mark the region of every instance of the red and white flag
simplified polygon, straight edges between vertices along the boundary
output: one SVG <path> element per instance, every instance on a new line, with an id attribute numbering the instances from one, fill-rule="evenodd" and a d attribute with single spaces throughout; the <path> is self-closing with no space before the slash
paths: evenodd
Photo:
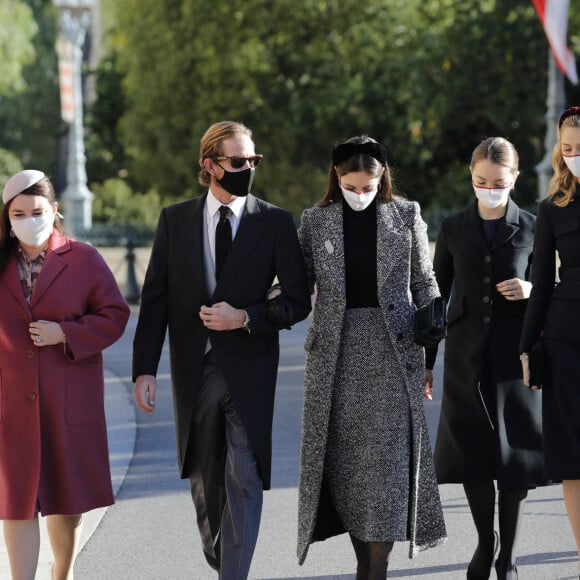
<path id="1" fill-rule="evenodd" d="M 567 28 L 568 22 L 569 0 L 532 0 L 543 26 L 555 60 L 558 67 L 568 78 L 573 84 L 578 84 L 578 77 L 576 67 L 575 57 L 567 45 Z"/>

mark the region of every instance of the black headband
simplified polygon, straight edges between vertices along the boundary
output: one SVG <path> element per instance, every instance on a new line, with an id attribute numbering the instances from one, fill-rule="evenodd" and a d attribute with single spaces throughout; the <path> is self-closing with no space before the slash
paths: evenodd
<path id="1" fill-rule="evenodd" d="M 335 167 L 350 159 L 358 155 L 364 155 L 372 157 L 378 161 L 382 165 L 386 165 L 387 159 L 386 149 L 382 144 L 373 141 L 369 141 L 364 143 L 359 143 L 349 142 L 343 143 L 335 147 L 332 152 L 332 162 Z"/>
<path id="2" fill-rule="evenodd" d="M 580 115 L 580 107 L 576 106 L 573 106 L 564 111 L 564 112 L 560 117 L 558 126 L 560 129 L 565 119 L 571 116 L 578 115 Z"/>

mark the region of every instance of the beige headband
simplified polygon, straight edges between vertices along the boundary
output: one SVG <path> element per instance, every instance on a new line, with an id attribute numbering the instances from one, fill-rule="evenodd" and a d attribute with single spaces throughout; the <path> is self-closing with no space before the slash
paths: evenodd
<path id="1" fill-rule="evenodd" d="M 12 199 L 31 186 L 35 184 L 46 176 L 42 171 L 28 169 L 30 170 L 24 170 L 11 177 L 6 183 L 2 195 L 2 200 L 5 205 L 7 203 Z"/>

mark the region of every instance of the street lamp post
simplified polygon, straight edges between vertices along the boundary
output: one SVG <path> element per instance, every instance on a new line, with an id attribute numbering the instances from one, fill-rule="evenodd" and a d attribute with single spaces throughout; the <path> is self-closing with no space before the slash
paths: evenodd
<path id="1" fill-rule="evenodd" d="M 551 51 L 548 51 L 548 81 L 545 119 L 546 121 L 546 131 L 544 141 L 545 154 L 541 161 L 535 166 L 538 177 L 538 201 L 547 196 L 549 181 L 553 172 L 551 160 L 553 149 L 557 140 L 557 122 L 565 106 L 564 76 L 558 68 Z"/>
<path id="2" fill-rule="evenodd" d="M 61 196 L 64 208 L 64 223 L 67 230 L 72 234 L 92 228 L 92 204 L 94 196 L 87 187 L 86 162 L 84 142 L 82 78 L 83 47 L 87 31 L 90 25 L 93 0 L 53 0 L 53 4 L 60 8 L 60 31 L 57 43 L 61 74 L 61 107 L 63 119 L 69 126 L 68 152 L 66 176 L 67 186 Z M 67 107 L 66 94 L 62 90 L 68 86 L 70 87 L 70 100 Z M 63 77 L 63 71 L 70 71 L 70 85 Z"/>

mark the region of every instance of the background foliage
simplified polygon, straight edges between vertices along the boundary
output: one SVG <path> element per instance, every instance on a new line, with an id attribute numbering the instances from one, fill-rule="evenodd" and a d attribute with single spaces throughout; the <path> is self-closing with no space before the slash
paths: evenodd
<path id="1" fill-rule="evenodd" d="M 442 215 L 464 206 L 473 197 L 467 167 L 472 149 L 485 137 L 499 134 L 513 141 L 520 154 L 522 172 L 516 193 L 519 204 L 532 207 L 538 194 L 534 165 L 542 159 L 548 52 L 546 38 L 530 0 L 231 0 L 210 5 L 201 0 L 101 0 L 105 30 L 102 61 L 95 70 L 96 100 L 87 112 L 87 167 L 91 188 L 96 194 L 95 221 L 131 223 L 153 220 L 162 204 L 200 193 L 197 181 L 199 138 L 211 123 L 225 119 L 241 120 L 253 129 L 257 150 L 266 156 L 255 183 L 255 194 L 299 213 L 322 197 L 326 185 L 330 150 L 336 142 L 365 132 L 386 144 L 400 193 L 419 201 L 434 228 Z M 0 21 L 7 10 L 17 32 L 8 40 L 0 31 L 0 147 L 9 151 L 24 165 L 32 164 L 49 172 L 54 171 L 63 128 L 58 117 L 57 69 L 54 48 L 57 15 L 49 0 L 0 0 Z M 580 0 L 571 0 L 569 34 L 573 48 L 579 53 Z M 566 82 L 567 104 L 580 102 L 580 91 Z"/>
<path id="2" fill-rule="evenodd" d="M 256 181 L 256 194 L 298 212 L 321 197 L 326 183 L 329 151 L 336 142 L 355 134 L 367 133 L 387 144 L 400 190 L 434 213 L 462 207 L 471 197 L 467 166 L 472 149 L 486 136 L 502 135 L 513 141 L 520 153 L 523 171 L 518 186 L 519 203 L 531 206 L 537 196 L 534 166 L 543 156 L 547 42 L 530 0 L 377 0 L 368 3 L 357 0 L 234 0 L 211 7 L 198 0 L 118 0 L 115 13 L 117 36 L 115 45 L 127 109 L 120 119 L 120 134 L 127 149 L 129 176 L 142 186 L 153 187 L 167 196 L 183 197 L 199 192 L 196 176 L 199 137 L 210 123 L 226 118 L 240 119 L 253 129 L 258 150 L 267 156 Z"/>
<path id="3" fill-rule="evenodd" d="M 37 26 L 31 8 L 24 3 L 16 0 L 0 0 L 0 22 L 6 23 L 10 22 L 13 26 L 0 26 L 0 53 L 3 57 L 0 61 L 0 94 L 9 95 L 24 88 L 22 76 L 22 70 L 34 58 L 34 51 L 32 40 L 37 31 Z"/>
<path id="4" fill-rule="evenodd" d="M 54 46 L 57 28 L 56 11 L 50 0 L 0 0 L 0 59 L 0 148 L 7 149 L 19 159 L 22 166 L 37 168 L 56 178 L 60 138 L 64 131 L 60 118 L 58 79 L 58 64 Z M 3 81 L 7 69 L 13 72 L 7 76 L 13 80 L 8 87 Z"/>

